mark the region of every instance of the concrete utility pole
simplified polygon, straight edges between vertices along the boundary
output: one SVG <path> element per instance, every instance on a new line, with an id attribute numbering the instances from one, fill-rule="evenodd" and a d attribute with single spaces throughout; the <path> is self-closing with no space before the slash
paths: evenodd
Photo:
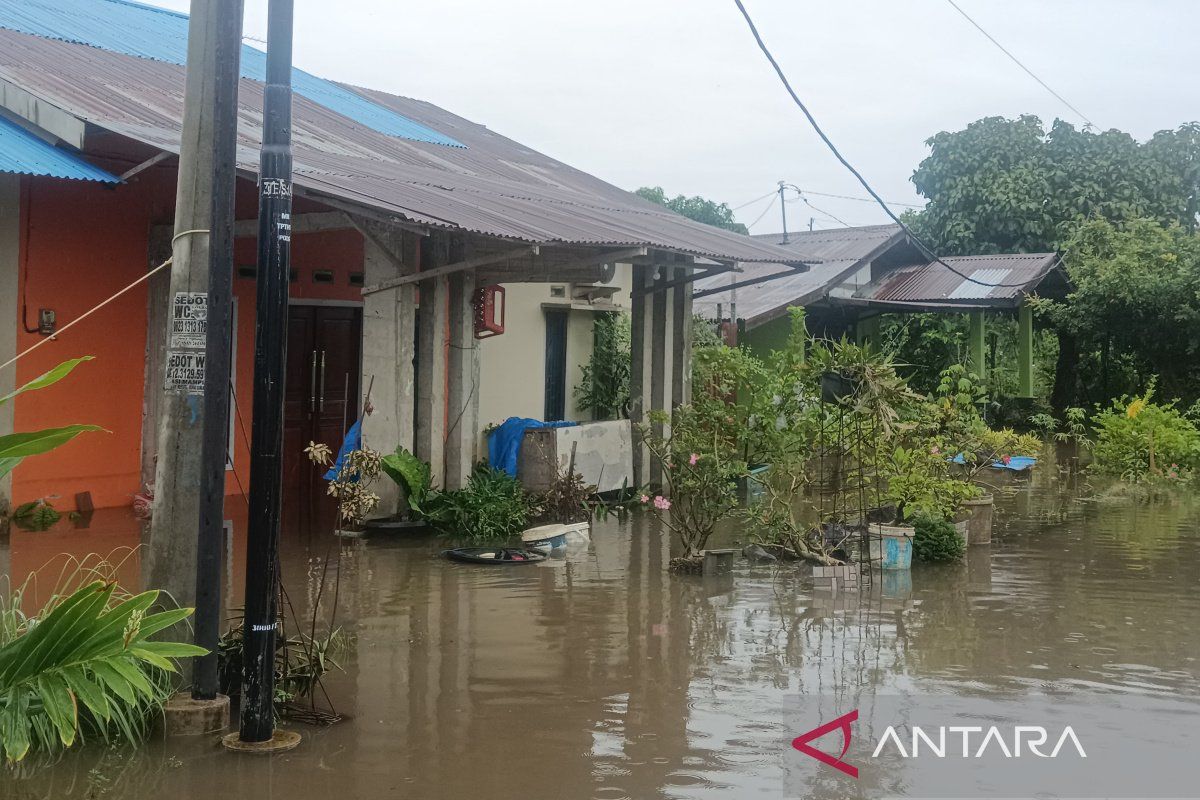
<path id="1" fill-rule="evenodd" d="M 209 252 L 214 175 L 217 46 L 221 3 L 217 0 L 192 0 L 189 28 L 187 67 L 176 202 L 166 330 L 159 333 L 166 338 L 165 374 L 160 375 L 155 480 L 155 501 L 144 571 L 146 586 L 167 591 L 181 606 L 194 606 L 196 594 L 197 535 L 200 510 L 201 455 L 204 420 L 203 400 Z"/>

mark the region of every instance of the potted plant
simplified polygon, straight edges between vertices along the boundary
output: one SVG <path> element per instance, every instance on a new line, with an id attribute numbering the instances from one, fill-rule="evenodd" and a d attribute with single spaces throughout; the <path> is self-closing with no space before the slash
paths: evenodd
<path id="1" fill-rule="evenodd" d="M 383 457 L 381 461 L 381 470 L 397 484 L 401 494 L 401 512 L 397 521 L 370 521 L 369 527 L 404 527 L 424 524 L 423 507 L 432 493 L 432 477 L 430 465 L 417 457 L 402 446 L 398 446 L 394 452 Z"/>

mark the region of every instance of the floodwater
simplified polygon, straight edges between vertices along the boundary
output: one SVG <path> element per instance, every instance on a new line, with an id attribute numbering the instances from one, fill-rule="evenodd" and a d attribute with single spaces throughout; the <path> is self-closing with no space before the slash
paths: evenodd
<path id="1" fill-rule="evenodd" d="M 406 533 L 335 544 L 324 593 L 319 587 L 330 540 L 289 541 L 284 556 L 285 583 L 301 618 L 320 592 L 323 618 L 331 611 L 333 577 L 338 577 L 338 622 L 351 636 L 342 671 L 328 677 L 329 696 L 344 721 L 326 729 L 293 724 L 305 737 L 297 751 L 271 758 L 227 754 L 211 740 L 155 740 L 137 750 L 83 747 L 39 768 L 0 778 L 0 797 L 148 799 L 217 797 L 300 800 L 336 798 L 714 798 L 783 797 L 783 760 L 797 731 L 787 729 L 781 710 L 798 692 L 859 700 L 877 693 L 910 692 L 951 698 L 1055 692 L 1098 698 L 1115 695 L 1167 698 L 1200 711 L 1200 509 L 1185 499 L 1150 504 L 1075 499 L 1093 492 L 1042 469 L 1031 481 L 1014 481 L 1000 493 L 993 545 L 972 549 L 962 565 L 913 568 L 910 580 L 879 580 L 859 594 L 815 595 L 805 569 L 739 564 L 730 579 L 667 575 L 667 536 L 647 519 L 598 523 L 591 542 L 543 564 L 500 568 L 453 564 L 436 557 L 439 541 Z M 44 553 L 119 544 L 124 534 L 117 532 L 14 533 L 9 554 L 16 572 Z M 243 573 L 236 559 L 229 583 L 236 604 Z M 241 552 L 236 523 L 230 551 Z"/>

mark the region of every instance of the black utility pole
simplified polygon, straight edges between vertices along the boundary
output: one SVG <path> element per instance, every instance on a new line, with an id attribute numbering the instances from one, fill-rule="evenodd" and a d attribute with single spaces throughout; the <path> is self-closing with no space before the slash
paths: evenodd
<path id="1" fill-rule="evenodd" d="M 255 371 L 248 532 L 240 740 L 244 745 L 271 741 L 274 733 L 273 702 L 273 676 L 277 629 L 277 572 L 281 504 L 283 412 L 290 257 L 292 173 L 291 142 L 291 81 L 293 0 L 269 0 L 267 63 L 259 183 L 257 282 L 257 314 L 254 367 Z"/>
<path id="2" fill-rule="evenodd" d="M 197 700 L 214 700 L 218 691 L 218 647 L 221 619 L 221 591 L 225 481 L 228 448 L 231 348 L 231 325 L 234 209 L 236 189 L 236 154 L 238 111 L 238 88 L 244 0 L 213 0 L 216 30 L 213 96 L 213 189 L 211 203 L 211 229 L 209 237 L 207 320 L 205 347 L 204 404 L 196 574 L 197 578 L 194 642 L 210 652 L 194 661 L 192 696 Z"/>

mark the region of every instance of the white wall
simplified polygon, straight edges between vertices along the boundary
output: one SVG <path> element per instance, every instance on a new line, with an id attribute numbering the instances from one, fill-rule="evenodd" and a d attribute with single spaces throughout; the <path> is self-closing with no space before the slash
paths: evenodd
<path id="1" fill-rule="evenodd" d="M 481 367 L 479 417 L 481 427 L 498 423 L 512 416 L 543 418 L 545 387 L 545 305 L 557 305 L 570 309 L 567 328 L 567 360 L 566 419 L 587 422 L 591 415 L 577 406 L 573 391 L 580 381 L 583 366 L 589 362 L 593 348 L 593 323 L 595 312 L 581 307 L 585 303 L 572 301 L 573 284 L 525 283 L 505 285 L 507 302 L 505 334 L 480 341 Z M 618 265 L 615 282 L 622 288 L 611 301 L 628 310 L 631 273 L 629 265 Z M 564 286 L 566 297 L 552 297 L 552 287 Z M 603 304 L 601 310 L 610 310 L 611 306 Z"/>

